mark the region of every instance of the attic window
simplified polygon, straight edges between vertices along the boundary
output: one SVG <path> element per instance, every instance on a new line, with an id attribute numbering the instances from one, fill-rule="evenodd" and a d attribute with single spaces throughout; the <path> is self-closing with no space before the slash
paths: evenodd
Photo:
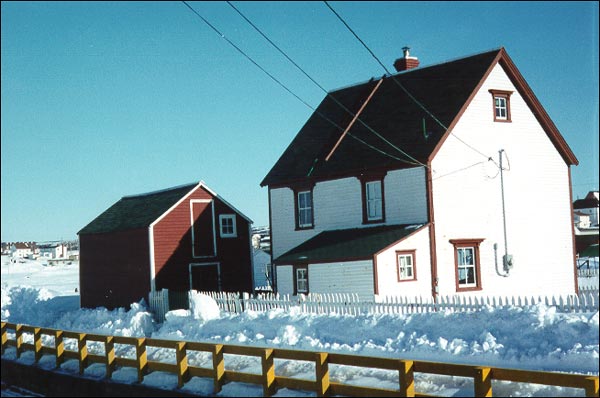
<path id="1" fill-rule="evenodd" d="M 510 103 L 510 97 L 513 91 L 498 90 L 490 89 L 489 91 L 492 95 L 493 99 L 494 121 L 497 122 L 511 122 Z"/>
<path id="2" fill-rule="evenodd" d="M 225 215 L 219 215 L 220 231 L 220 236 L 223 238 L 233 238 L 237 237 L 236 222 L 236 218 L 234 214 L 229 214 Z"/>

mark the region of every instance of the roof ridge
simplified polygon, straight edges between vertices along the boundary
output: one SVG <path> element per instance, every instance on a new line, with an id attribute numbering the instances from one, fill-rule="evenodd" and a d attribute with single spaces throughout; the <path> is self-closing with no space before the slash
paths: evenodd
<path id="1" fill-rule="evenodd" d="M 180 189 L 187 187 L 191 187 L 196 186 L 202 182 L 194 182 L 196 183 L 191 183 L 179 185 L 174 187 L 157 190 L 140 194 L 131 195 L 123 196 L 122 199 L 126 199 L 139 198 L 146 196 L 149 196 L 164 193 Z"/>

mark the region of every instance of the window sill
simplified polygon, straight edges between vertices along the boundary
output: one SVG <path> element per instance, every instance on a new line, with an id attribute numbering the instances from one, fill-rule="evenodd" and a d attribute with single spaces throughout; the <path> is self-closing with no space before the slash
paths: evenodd
<path id="1" fill-rule="evenodd" d="M 416 277 L 415 279 L 400 279 L 398 280 L 399 284 L 401 282 L 415 282 L 417 281 Z"/>
<path id="2" fill-rule="evenodd" d="M 482 289 L 483 288 L 479 287 L 475 286 L 477 287 L 470 287 L 460 288 L 460 287 L 455 290 L 458 292 L 462 292 L 477 291 L 481 291 Z"/>

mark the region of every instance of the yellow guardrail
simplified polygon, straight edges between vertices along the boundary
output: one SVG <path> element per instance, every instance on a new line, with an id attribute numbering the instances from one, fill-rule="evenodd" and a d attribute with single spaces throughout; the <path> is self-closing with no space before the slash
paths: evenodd
<path id="1" fill-rule="evenodd" d="M 492 397 L 492 380 L 499 380 L 584 389 L 587 397 L 597 397 L 599 393 L 599 378 L 585 375 L 510 369 L 386 358 L 381 358 L 331 353 L 207 343 L 90 334 L 2 322 L 1 326 L 2 356 L 8 346 L 16 347 L 16 356 L 20 357 L 24 351 L 34 351 L 36 364 L 44 354 L 55 355 L 57 368 L 67 359 L 76 359 L 79 363 L 79 373 L 83 374 L 86 367 L 92 363 L 106 364 L 106 377 L 110 379 L 116 367 L 132 367 L 137 369 L 138 381 L 142 382 L 144 375 L 155 370 L 177 374 L 179 389 L 193 376 L 212 378 L 214 382 L 214 393 L 219 393 L 226 382 L 235 381 L 261 385 L 265 396 L 273 395 L 280 388 L 302 389 L 316 392 L 318 396 L 338 395 L 353 396 L 408 396 L 430 396 L 415 392 L 414 372 L 441 375 L 468 377 L 474 379 L 474 395 L 478 397 Z M 342 384 L 330 381 L 328 365 L 345 365 L 398 371 L 398 390 Z M 275 375 L 274 359 L 282 359 L 308 361 L 315 364 L 315 381 Z M 255 374 L 232 371 L 225 368 L 224 354 L 244 355 L 261 358 L 261 374 Z M 148 361 L 147 347 L 175 349 L 175 363 Z M 209 368 L 188 365 L 187 351 L 211 352 L 213 365 Z M 135 348 L 135 359 L 115 356 L 115 344 L 129 345 Z M 88 353 L 87 341 L 104 343 L 104 355 L 95 355 Z M 77 351 L 65 350 L 64 338 L 77 339 Z M 43 346 L 42 335 L 54 336 L 54 346 Z M 24 334 L 33 335 L 33 343 L 23 343 Z M 14 331 L 14 339 L 9 339 L 9 331 Z"/>

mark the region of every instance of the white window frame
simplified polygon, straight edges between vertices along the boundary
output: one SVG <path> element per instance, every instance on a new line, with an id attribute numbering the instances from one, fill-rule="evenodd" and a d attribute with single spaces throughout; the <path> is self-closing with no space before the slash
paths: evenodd
<path id="1" fill-rule="evenodd" d="M 298 228 L 308 228 L 313 226 L 313 207 L 312 194 L 310 190 L 305 191 L 298 191 L 297 196 L 298 218 Z M 308 202 L 310 202 L 310 206 L 306 206 L 302 207 L 300 200 L 301 196 L 305 196 L 308 198 Z M 305 214 L 306 221 L 304 224 L 302 221 L 303 218 L 302 215 Z M 305 199 L 305 203 L 307 202 Z"/>
<path id="2" fill-rule="evenodd" d="M 508 98 L 504 96 L 501 96 L 498 95 L 494 96 L 495 118 L 497 120 L 508 120 Z"/>
<path id="3" fill-rule="evenodd" d="M 237 233 L 236 218 L 235 214 L 221 214 L 223 215 L 219 215 L 219 226 L 220 236 L 223 238 L 235 238 L 237 237 Z M 224 220 L 231 220 L 232 222 L 232 230 L 234 230 L 230 233 L 224 232 L 224 223 L 223 225 Z"/>
<path id="4" fill-rule="evenodd" d="M 397 255 L 398 277 L 400 281 L 409 280 L 415 280 L 414 258 L 412 253 L 398 253 Z M 410 259 L 410 264 L 406 263 L 402 264 L 401 258 Z M 407 270 L 410 270 L 410 276 L 405 274 Z M 403 275 L 403 270 L 404 272 L 405 275 Z"/>
<path id="5" fill-rule="evenodd" d="M 477 261 L 475 257 L 477 254 L 476 248 L 473 246 L 464 246 L 462 247 L 456 247 L 457 257 L 457 262 L 458 274 L 459 278 L 457 282 L 459 288 L 472 287 L 477 287 Z M 469 279 L 468 278 L 468 271 L 469 267 L 473 269 L 473 283 L 466 282 L 461 284 L 460 279 L 461 268 L 467 273 L 465 280 Z M 465 258 L 461 258 L 461 252 L 466 250 L 471 250 L 472 254 L 471 264 L 459 264 Z"/>
<path id="6" fill-rule="evenodd" d="M 365 182 L 366 211 L 367 219 L 369 221 L 376 221 L 383 220 L 383 196 L 382 181 L 376 179 L 376 181 Z M 379 197 L 370 198 L 370 190 L 369 188 L 374 186 L 378 188 Z M 371 215 L 371 204 L 374 204 L 375 208 L 375 215 Z M 379 210 L 379 215 L 377 215 L 377 210 Z"/>
<path id="7" fill-rule="evenodd" d="M 295 273 L 296 271 L 296 293 L 299 294 L 304 293 L 308 293 L 308 269 L 307 267 L 304 267 L 300 268 L 296 268 Z M 303 289 L 300 288 L 301 284 L 302 282 L 303 288 Z M 303 276 L 301 279 L 301 274 L 303 274 Z"/>

